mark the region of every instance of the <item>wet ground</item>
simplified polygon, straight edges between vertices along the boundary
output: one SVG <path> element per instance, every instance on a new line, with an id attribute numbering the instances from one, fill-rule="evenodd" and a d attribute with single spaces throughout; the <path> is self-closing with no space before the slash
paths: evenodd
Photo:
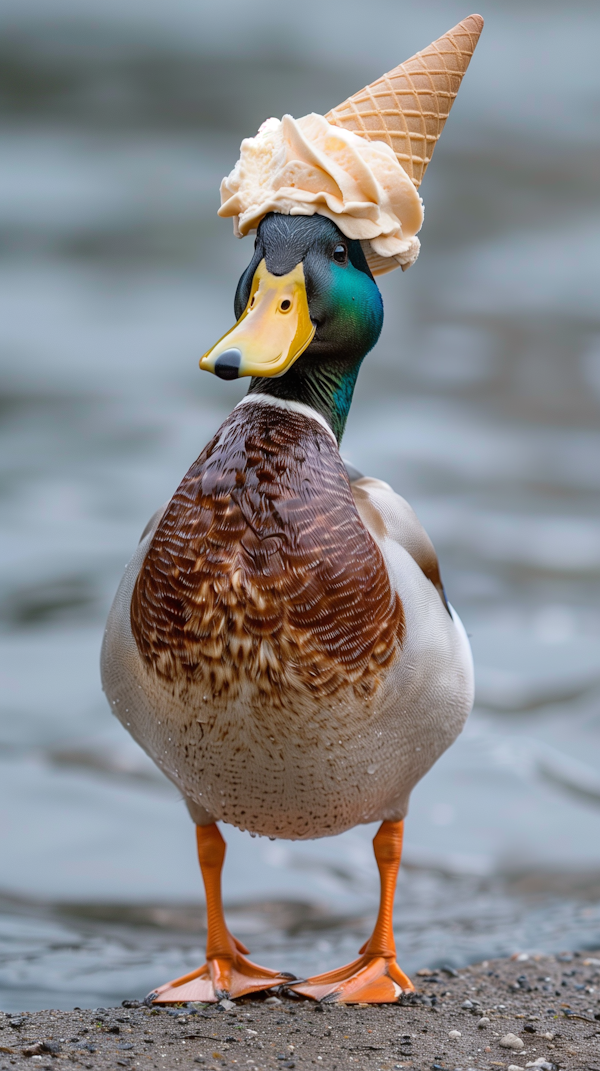
<path id="1" fill-rule="evenodd" d="M 595 954 L 518 957 L 508 960 L 490 960 L 457 972 L 448 967 L 435 971 L 424 967 L 416 978 L 417 992 L 403 995 L 399 1004 L 385 1006 L 320 1004 L 295 998 L 286 992 L 213 1005 L 190 1004 L 161 1009 L 126 1000 L 121 1007 L 64 1012 L 48 1011 L 0 1017 L 0 1070 L 10 1066 L 52 1068 L 62 1059 L 86 1068 L 159 1067 L 197 1064 L 209 1071 L 230 1067 L 298 1069 L 320 1067 L 327 1071 L 353 1067 L 378 1071 L 405 1068 L 463 1071 L 492 1071 L 495 1067 L 519 1071 L 532 1067 L 544 1071 L 597 1071 L 600 1064 L 600 958 Z"/>
<path id="2" fill-rule="evenodd" d="M 309 4 L 293 31 L 273 5 L 231 5 L 235 36 L 208 4 L 95 4 L 21 0 L 3 5 L 0 68 L 0 226 L 0 893 L 0 1006 L 9 1010 L 114 1004 L 198 963 L 202 941 L 201 893 L 190 822 L 175 792 L 111 718 L 98 682 L 98 655 L 106 613 L 122 570 L 150 514 L 164 501 L 245 388 L 199 373 L 198 357 L 231 325 L 234 285 L 251 253 L 216 216 L 218 181 L 236 160 L 238 143 L 269 114 L 322 112 L 465 15 L 453 2 L 428 6 L 372 4 L 372 18 L 391 27 L 365 44 L 358 6 Z M 600 26 L 597 6 L 485 3 L 485 33 L 422 189 L 427 211 L 421 258 L 413 270 L 381 279 L 386 315 L 383 337 L 362 370 L 342 452 L 362 471 L 386 479 L 414 505 L 437 546 L 447 590 L 470 632 L 477 670 L 477 706 L 463 736 L 414 791 L 397 903 L 397 935 L 407 969 L 465 963 L 498 954 L 600 946 L 600 317 L 598 313 L 600 140 L 594 103 L 600 92 L 594 49 Z M 305 974 L 349 957 L 368 931 L 378 897 L 370 827 L 331 840 L 298 845 L 249 838 L 229 829 L 225 889 L 233 923 L 263 959 Z M 569 55 L 569 78 L 556 77 Z"/>

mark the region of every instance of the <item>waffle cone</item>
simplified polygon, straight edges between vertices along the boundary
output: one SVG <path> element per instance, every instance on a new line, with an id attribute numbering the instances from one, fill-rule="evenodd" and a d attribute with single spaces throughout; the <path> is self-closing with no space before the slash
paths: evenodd
<path id="1" fill-rule="evenodd" d="M 483 28 L 483 18 L 475 13 L 465 19 L 425 49 L 363 89 L 329 112 L 326 117 L 331 124 L 348 129 L 370 140 L 381 140 L 391 146 L 399 162 L 418 189 L 439 138 Z"/>

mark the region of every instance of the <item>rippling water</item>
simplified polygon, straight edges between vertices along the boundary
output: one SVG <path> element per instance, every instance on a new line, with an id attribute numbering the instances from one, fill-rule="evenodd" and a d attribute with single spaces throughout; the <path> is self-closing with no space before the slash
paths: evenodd
<path id="1" fill-rule="evenodd" d="M 0 1003 L 7 1008 L 104 1004 L 140 993 L 197 962 L 202 942 L 201 891 L 193 852 L 193 829 L 175 792 L 111 717 L 99 686 L 97 662 L 103 624 L 117 581 L 149 515 L 164 501 L 244 389 L 198 373 L 198 356 L 231 325 L 234 286 L 251 253 L 216 216 L 218 182 L 236 159 L 238 142 L 270 114 L 324 111 L 465 16 L 456 4 L 371 3 L 369 47 L 354 3 L 304 4 L 305 20 L 293 26 L 275 4 L 230 4 L 233 34 L 205 3 L 107 3 L 10 1 L 3 6 L 0 52 L 0 225 L 0 543 Z M 426 206 L 422 256 L 414 270 L 381 280 L 387 318 L 381 342 L 363 367 L 343 451 L 363 472 L 386 479 L 413 504 L 437 545 L 447 590 L 471 633 L 477 673 L 477 707 L 463 735 L 414 792 L 398 899 L 398 943 L 407 969 L 523 949 L 600 945 L 600 317 L 597 298 L 600 261 L 598 70 L 593 51 L 600 27 L 596 6 L 490 3 L 482 4 L 487 27 L 422 191 Z M 236 929 L 266 961 L 302 973 L 349 956 L 368 927 L 378 895 L 368 827 L 331 840 L 294 845 L 251 838 L 229 829 L 225 890 Z"/>

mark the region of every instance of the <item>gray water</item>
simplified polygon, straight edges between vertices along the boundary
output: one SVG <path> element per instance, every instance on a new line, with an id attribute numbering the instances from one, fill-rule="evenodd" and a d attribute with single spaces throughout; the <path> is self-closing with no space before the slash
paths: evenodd
<path id="1" fill-rule="evenodd" d="M 0 16 L 0 502 L 0 1006 L 9 1009 L 103 1005 L 140 994 L 197 964 L 202 954 L 202 897 L 191 824 L 176 793 L 111 717 L 99 685 L 98 655 L 106 612 L 126 562 L 150 514 L 172 494 L 185 470 L 246 388 L 198 372 L 198 357 L 232 324 L 232 295 L 252 246 L 232 239 L 230 222 L 216 219 L 219 180 L 235 163 L 239 142 L 271 114 L 322 112 L 437 36 L 469 12 L 456 3 L 354 2 L 304 0 L 301 14 L 274 3 L 230 1 L 226 13 L 205 1 L 5 0 Z M 436 544 L 447 589 L 471 636 L 477 675 L 477 705 L 464 734 L 414 791 L 397 902 L 397 938 L 403 968 L 461 963 L 503 952 L 600 946 L 600 319 L 597 296 L 600 273 L 600 74 L 596 59 L 600 10 L 592 4 L 488 2 L 480 5 L 487 27 L 422 188 L 426 209 L 422 254 L 415 268 L 381 280 L 387 318 L 382 339 L 362 369 L 343 450 L 361 471 L 386 479 L 413 504 Z M 335 839 L 301 844 L 254 839 L 229 828 L 224 886 L 232 925 L 265 963 L 302 973 L 340 964 L 365 937 L 378 897 L 369 826 Z"/>

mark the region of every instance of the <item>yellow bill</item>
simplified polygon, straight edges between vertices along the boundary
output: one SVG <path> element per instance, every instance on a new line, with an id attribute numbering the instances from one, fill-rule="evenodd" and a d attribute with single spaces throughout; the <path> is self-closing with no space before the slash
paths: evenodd
<path id="1" fill-rule="evenodd" d="M 264 258 L 255 272 L 248 304 L 235 326 L 200 359 L 200 369 L 212 372 L 224 380 L 247 376 L 271 377 L 283 374 L 310 344 L 315 333 L 310 317 L 302 262 L 285 276 L 276 276 L 268 272 Z"/>

